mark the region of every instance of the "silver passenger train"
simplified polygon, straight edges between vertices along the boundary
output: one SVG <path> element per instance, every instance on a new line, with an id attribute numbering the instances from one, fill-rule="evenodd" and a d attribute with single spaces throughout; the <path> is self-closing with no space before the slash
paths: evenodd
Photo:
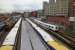
<path id="1" fill-rule="evenodd" d="M 54 31 L 59 31 L 59 26 L 57 25 L 45 23 L 36 19 L 33 19 L 35 23 L 39 24 L 41 26 Z"/>

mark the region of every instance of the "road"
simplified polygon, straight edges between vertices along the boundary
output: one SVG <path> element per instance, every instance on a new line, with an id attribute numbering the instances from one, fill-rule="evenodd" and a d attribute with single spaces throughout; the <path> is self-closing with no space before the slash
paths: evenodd
<path id="1" fill-rule="evenodd" d="M 21 35 L 21 50 L 50 50 L 50 48 L 46 47 L 48 46 L 43 43 L 45 42 L 42 42 L 42 40 L 35 30 L 32 28 L 28 22 L 23 20 L 22 22 Z"/>

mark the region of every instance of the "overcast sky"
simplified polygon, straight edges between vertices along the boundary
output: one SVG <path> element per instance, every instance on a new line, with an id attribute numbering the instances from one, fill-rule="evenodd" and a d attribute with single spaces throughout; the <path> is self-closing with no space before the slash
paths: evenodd
<path id="1" fill-rule="evenodd" d="M 0 12 L 11 12 L 16 10 L 16 11 L 20 10 L 18 11 L 22 10 L 26 10 L 25 11 L 29 10 L 33 10 L 42 9 L 42 7 L 43 3 L 42 5 L 43 1 L 47 1 L 48 3 L 48 0 L 0 0 Z"/>

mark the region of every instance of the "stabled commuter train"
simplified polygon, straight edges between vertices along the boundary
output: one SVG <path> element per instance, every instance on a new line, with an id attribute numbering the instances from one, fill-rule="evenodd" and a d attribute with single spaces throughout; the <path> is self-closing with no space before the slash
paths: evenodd
<path id="1" fill-rule="evenodd" d="M 59 30 L 59 26 L 57 25 L 45 23 L 36 19 L 33 19 L 35 23 L 36 23 L 45 28 L 48 29 L 55 31 L 58 31 Z"/>

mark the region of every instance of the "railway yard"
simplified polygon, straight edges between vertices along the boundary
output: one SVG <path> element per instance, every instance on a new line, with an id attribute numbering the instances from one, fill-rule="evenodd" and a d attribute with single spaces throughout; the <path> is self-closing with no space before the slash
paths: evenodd
<path id="1" fill-rule="evenodd" d="M 75 50 L 75 0 L 34 0 L 36 1 L 32 0 L 1 0 L 0 3 L 0 50 Z"/>
<path id="2" fill-rule="evenodd" d="M 2 46 L 2 44 L 6 37 L 14 26 L 20 17 L 17 17 L 16 20 L 14 16 L 12 16 L 12 17 L 4 15 L 1 15 L 0 18 L 0 46 Z"/>
<path id="3" fill-rule="evenodd" d="M 58 28 L 51 24 L 46 23 L 41 21 L 36 18 L 32 17 L 29 18 L 25 17 L 27 18 L 22 17 L 22 15 L 11 16 L 1 15 L 0 20 L 0 24 L 1 22 L 0 27 L 0 50 L 25 50 L 23 49 L 28 50 L 74 50 L 75 48 L 75 38 L 66 34 L 58 32 Z M 55 28 L 57 29 L 52 29 Z"/>

